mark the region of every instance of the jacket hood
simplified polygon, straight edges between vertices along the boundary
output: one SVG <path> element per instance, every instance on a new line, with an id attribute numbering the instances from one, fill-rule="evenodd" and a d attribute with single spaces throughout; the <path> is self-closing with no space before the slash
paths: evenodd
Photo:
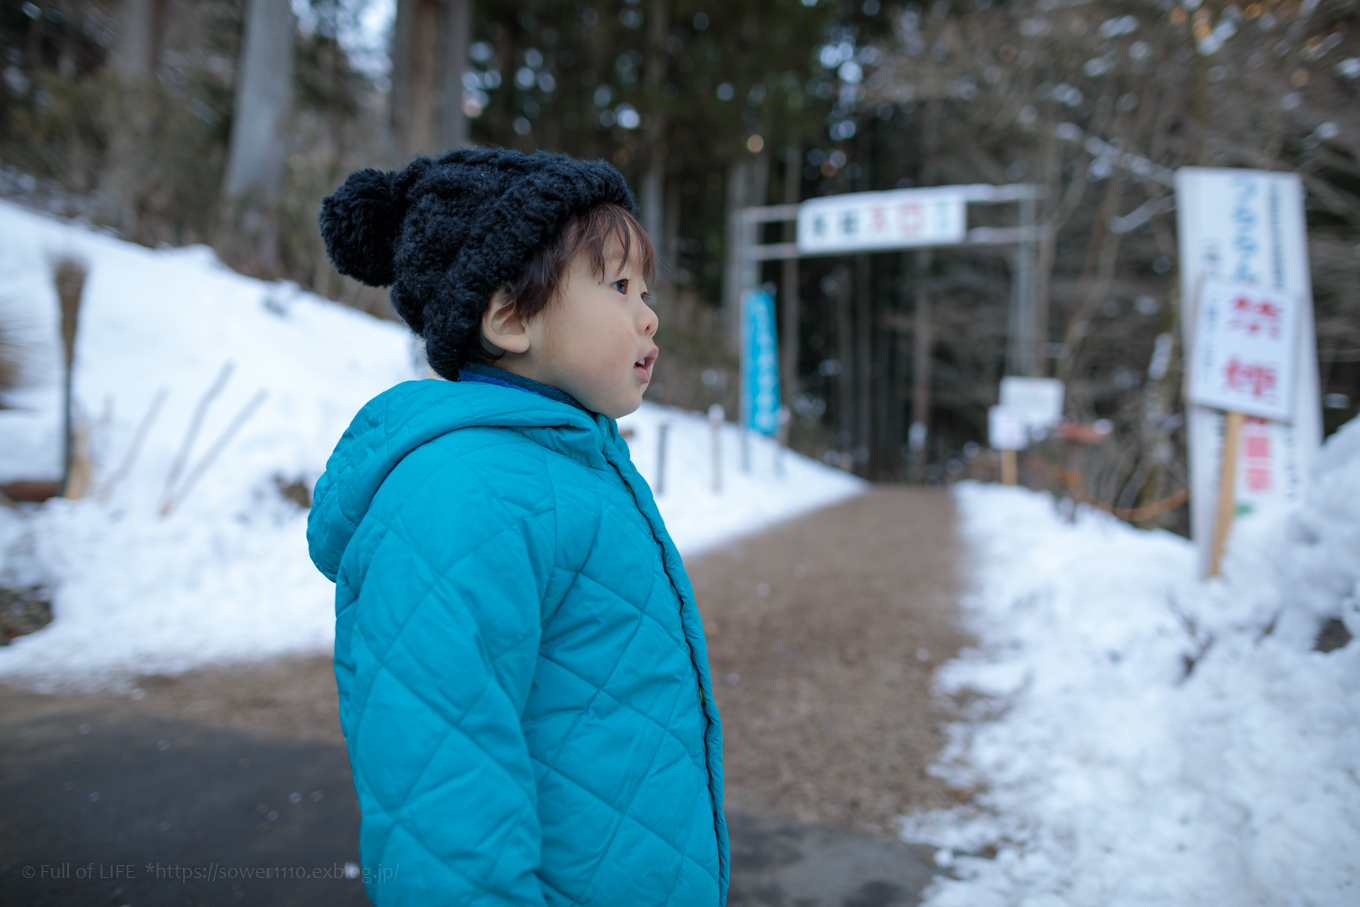
<path id="1" fill-rule="evenodd" d="M 339 441 L 315 487 L 307 532 L 310 556 L 320 571 L 334 582 L 344 552 L 385 478 L 411 451 L 451 431 L 474 427 L 511 429 L 523 433 L 542 446 L 578 460 L 594 468 L 607 468 L 606 445 L 619 443 L 615 421 L 604 416 L 590 413 L 526 390 L 478 382 L 452 382 L 432 379 L 401 383 L 370 401 L 361 409 Z"/>

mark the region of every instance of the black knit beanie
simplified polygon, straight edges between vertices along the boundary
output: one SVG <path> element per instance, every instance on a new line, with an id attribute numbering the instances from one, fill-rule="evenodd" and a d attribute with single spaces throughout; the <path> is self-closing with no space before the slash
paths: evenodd
<path id="1" fill-rule="evenodd" d="M 318 220 L 328 256 L 338 271 L 371 286 L 392 286 L 391 303 L 399 315 L 425 341 L 429 365 L 444 378 L 456 379 L 463 364 L 461 350 L 476 330 L 495 290 L 520 277 L 533 252 L 554 238 L 572 216 L 598 203 L 611 202 L 633 211 L 635 202 L 621 174 L 607 162 L 578 160 L 565 155 L 544 153 L 529 155 L 506 149 L 459 149 L 434 160 L 420 155 L 401 171 L 359 170 L 323 202 Z"/>

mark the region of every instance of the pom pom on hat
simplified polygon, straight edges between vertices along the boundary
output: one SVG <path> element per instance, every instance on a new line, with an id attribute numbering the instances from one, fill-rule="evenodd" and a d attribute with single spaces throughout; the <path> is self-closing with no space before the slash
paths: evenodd
<path id="1" fill-rule="evenodd" d="M 462 366 L 460 349 L 478 326 L 494 290 L 518 278 L 534 252 L 555 237 L 571 217 L 599 203 L 615 203 L 633 212 L 635 202 L 621 174 L 607 162 L 577 160 L 561 154 L 538 153 L 531 155 L 504 149 L 459 149 L 434 160 L 419 156 L 403 170 L 386 173 L 370 169 L 355 172 L 324 202 L 318 219 L 328 255 L 338 271 L 372 286 L 392 286 L 392 304 L 404 321 L 424 339 L 431 367 L 446 378 L 455 379 Z"/>
<path id="2" fill-rule="evenodd" d="M 371 169 L 364 169 L 351 174 L 334 194 L 324 199 L 318 221 L 328 256 L 338 272 L 372 286 L 388 286 L 394 281 L 394 251 L 405 206 L 394 196 L 393 174 Z"/>

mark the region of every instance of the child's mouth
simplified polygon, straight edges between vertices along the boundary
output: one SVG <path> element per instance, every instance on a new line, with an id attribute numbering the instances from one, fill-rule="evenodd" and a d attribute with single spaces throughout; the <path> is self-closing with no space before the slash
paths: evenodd
<path id="1" fill-rule="evenodd" d="M 652 366 L 659 354 L 659 350 L 653 347 L 646 355 L 634 363 L 634 369 L 640 373 L 646 380 L 650 381 L 650 375 Z"/>

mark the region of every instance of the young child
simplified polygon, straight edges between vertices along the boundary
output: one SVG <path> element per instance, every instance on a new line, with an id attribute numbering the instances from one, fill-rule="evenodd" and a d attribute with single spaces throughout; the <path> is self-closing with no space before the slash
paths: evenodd
<path id="1" fill-rule="evenodd" d="M 417 160 L 398 172 L 357 171 L 323 204 L 319 226 L 336 269 L 370 285 L 387 286 L 398 314 L 423 338 L 431 368 L 445 379 L 401 383 L 368 403 L 343 435 L 317 485 L 307 533 L 312 559 L 336 585 L 336 670 L 342 722 L 362 812 L 360 847 L 369 897 L 378 905 L 722 905 L 729 879 L 728 840 L 722 808 L 721 741 L 701 622 L 684 568 L 644 480 L 633 466 L 614 420 L 639 408 L 656 356 L 656 316 L 646 303 L 655 257 L 623 178 L 610 165 L 555 155 L 472 149 Z"/>

